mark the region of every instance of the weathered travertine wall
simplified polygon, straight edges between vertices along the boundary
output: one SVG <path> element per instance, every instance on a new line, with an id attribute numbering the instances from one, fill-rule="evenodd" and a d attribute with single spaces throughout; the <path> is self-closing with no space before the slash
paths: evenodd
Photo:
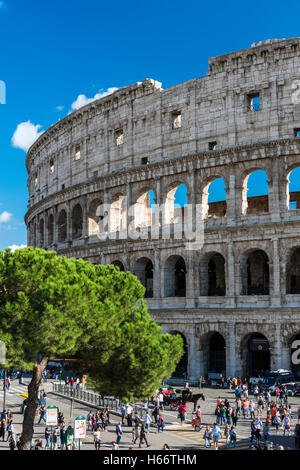
<path id="1" fill-rule="evenodd" d="M 213 369 L 210 354 L 210 340 L 214 332 L 220 333 L 225 340 L 226 374 L 245 373 L 249 368 L 249 338 L 259 332 L 269 341 L 271 368 L 290 367 L 291 343 L 296 334 L 300 334 L 300 271 L 295 254 L 299 247 L 300 209 L 298 192 L 289 193 L 289 173 L 300 164 L 300 106 L 295 99 L 295 79 L 300 78 L 300 38 L 263 43 L 245 50 L 223 55 L 209 60 L 209 69 L 206 76 L 163 90 L 160 83 L 150 79 L 119 90 L 74 112 L 48 129 L 27 152 L 29 203 L 25 219 L 28 229 L 28 244 L 56 250 L 59 254 L 84 258 L 96 263 L 121 262 L 125 270 L 133 271 L 146 286 L 150 312 L 165 331 L 179 331 L 185 336 L 188 349 L 188 375 L 191 380 Z M 173 204 L 175 190 L 182 182 L 186 185 L 189 204 L 199 204 L 204 225 L 204 247 L 200 250 L 186 250 L 184 238 L 163 238 L 160 229 L 158 239 L 151 239 L 144 229 L 143 238 L 132 240 L 125 235 L 118 213 L 124 214 L 133 203 L 145 229 L 153 222 L 147 192 L 153 189 L 156 204 Z M 114 221 L 111 227 L 116 239 L 100 241 L 96 235 L 99 218 L 97 211 L 100 203 L 113 204 Z M 257 169 L 265 170 L 268 176 L 268 195 L 247 199 L 247 181 L 250 174 Z M 226 184 L 226 201 L 208 204 L 209 183 L 221 176 Z M 166 222 L 175 230 L 182 213 L 177 210 Z M 299 202 L 295 210 L 289 210 L 290 200 Z M 259 110 L 252 100 L 258 94 Z"/>

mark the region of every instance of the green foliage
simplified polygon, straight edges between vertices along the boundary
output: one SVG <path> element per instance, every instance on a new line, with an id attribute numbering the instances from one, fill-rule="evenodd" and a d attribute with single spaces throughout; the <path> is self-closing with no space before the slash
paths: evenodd
<path id="1" fill-rule="evenodd" d="M 6 343 L 7 351 L 7 367 L 21 367 L 29 370 L 36 361 L 38 355 L 52 359 L 59 357 L 77 358 L 81 360 L 80 367 L 81 371 L 87 374 L 101 393 L 132 399 L 151 395 L 164 377 L 169 377 L 183 353 L 182 342 L 180 336 L 162 335 L 161 330 L 149 315 L 143 299 L 145 289 L 131 273 L 125 273 L 113 266 L 94 265 L 86 261 L 61 257 L 57 256 L 55 252 L 48 252 L 41 249 L 25 248 L 12 253 L 9 249 L 0 253 L 0 339 Z"/>

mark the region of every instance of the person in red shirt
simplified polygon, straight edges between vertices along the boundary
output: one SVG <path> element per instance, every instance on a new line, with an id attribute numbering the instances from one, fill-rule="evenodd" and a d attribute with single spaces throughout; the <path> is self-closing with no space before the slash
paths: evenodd
<path id="1" fill-rule="evenodd" d="M 179 406 L 178 411 L 181 422 L 181 424 L 182 426 L 185 420 L 185 415 L 188 409 L 187 405 L 184 402 L 183 404 Z"/>

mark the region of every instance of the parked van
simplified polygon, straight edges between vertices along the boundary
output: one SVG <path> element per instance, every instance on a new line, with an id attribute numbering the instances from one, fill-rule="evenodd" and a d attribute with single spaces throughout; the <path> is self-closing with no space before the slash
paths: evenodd
<path id="1" fill-rule="evenodd" d="M 262 384 L 262 388 L 265 390 L 269 390 L 273 393 L 277 387 L 293 381 L 295 380 L 293 372 L 289 370 L 277 369 L 279 370 L 268 372 L 263 379 Z"/>

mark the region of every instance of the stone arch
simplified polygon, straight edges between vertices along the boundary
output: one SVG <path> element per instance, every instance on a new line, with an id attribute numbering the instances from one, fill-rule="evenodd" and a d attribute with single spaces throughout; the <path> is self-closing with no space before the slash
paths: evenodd
<path id="1" fill-rule="evenodd" d="M 222 217 L 226 216 L 227 208 L 226 182 L 223 176 L 215 175 L 208 178 L 204 184 L 203 188 L 202 201 L 202 215 L 204 219 L 212 217 Z"/>
<path id="2" fill-rule="evenodd" d="M 246 334 L 242 337 L 240 345 L 241 368 L 244 375 L 250 375 L 257 376 L 261 374 L 265 373 L 271 369 L 271 349 L 269 341 L 266 336 L 262 333 L 257 331 L 253 331 Z"/>
<path id="3" fill-rule="evenodd" d="M 269 211 L 269 200 L 268 196 L 269 192 L 268 184 L 269 180 L 268 175 L 265 169 L 253 168 L 248 170 L 244 175 L 242 183 L 242 214 L 253 214 L 264 213 Z M 263 183 L 264 179 L 267 186 Z"/>
<path id="4" fill-rule="evenodd" d="M 100 229 L 99 224 L 103 217 L 101 209 L 102 209 L 102 201 L 98 198 L 96 198 L 91 201 L 89 205 L 88 214 L 88 235 L 90 236 L 94 236 L 98 234 Z"/>
<path id="5" fill-rule="evenodd" d="M 82 237 L 83 231 L 83 213 L 81 205 L 78 203 L 73 207 L 72 214 L 72 238 L 74 239 L 78 239 Z"/>
<path id="6" fill-rule="evenodd" d="M 183 257 L 178 255 L 171 255 L 166 259 L 164 266 L 164 297 L 186 297 L 186 266 L 185 261 Z"/>
<path id="7" fill-rule="evenodd" d="M 300 178 L 300 165 L 294 164 L 289 170 L 287 176 L 286 184 L 287 184 L 286 190 L 287 202 L 287 209 L 292 210 L 300 209 L 300 182 L 299 184 Z"/>
<path id="8" fill-rule="evenodd" d="M 65 210 L 63 209 L 59 212 L 58 217 L 58 223 L 57 221 L 58 229 L 58 242 L 62 242 L 66 241 L 67 237 L 67 214 Z"/>
<path id="9" fill-rule="evenodd" d="M 44 232 L 45 234 L 44 225 L 44 220 L 42 217 L 39 222 L 39 245 L 42 249 L 44 246 L 45 241 Z"/>
<path id="10" fill-rule="evenodd" d="M 126 209 L 125 204 L 126 198 L 124 194 L 120 193 L 116 193 L 112 199 L 110 210 L 110 232 L 119 232 L 126 229 Z"/>
<path id="11" fill-rule="evenodd" d="M 188 202 L 188 188 L 185 182 L 179 181 L 173 181 L 167 188 L 165 200 L 164 215 L 164 223 L 169 224 L 184 223 L 184 208 Z M 176 195 L 178 194 L 178 191 L 182 193 L 180 198 L 176 199 Z"/>
<path id="12" fill-rule="evenodd" d="M 115 260 L 110 263 L 111 264 L 119 268 L 121 270 L 119 271 L 125 272 L 125 268 L 123 263 L 121 263 L 123 262 L 119 260 Z"/>
<path id="13" fill-rule="evenodd" d="M 200 296 L 226 296 L 226 284 L 225 263 L 225 259 L 223 255 L 217 252 L 212 251 L 205 254 L 200 260 L 199 269 L 200 291 Z"/>
<path id="14" fill-rule="evenodd" d="M 241 295 L 269 295 L 270 291 L 269 259 L 265 251 L 261 249 L 250 249 L 241 256 L 240 261 L 241 289 Z"/>
<path id="15" fill-rule="evenodd" d="M 286 267 L 286 294 L 300 294 L 300 247 L 295 247 L 297 248 L 290 249 Z"/>
<path id="16" fill-rule="evenodd" d="M 182 332 L 176 330 L 172 330 L 169 334 L 174 335 L 180 335 L 183 340 L 183 345 L 184 353 L 176 367 L 176 368 L 172 375 L 173 378 L 187 379 L 188 377 L 189 353 L 188 355 L 188 345 L 186 337 Z"/>
<path id="17" fill-rule="evenodd" d="M 149 227 L 153 225 L 153 203 L 155 203 L 155 194 L 152 188 L 148 187 L 141 190 L 138 195 L 135 204 L 134 213 L 135 227 Z"/>
<path id="18" fill-rule="evenodd" d="M 48 245 L 52 245 L 54 242 L 54 218 L 53 214 L 51 214 L 48 216 L 47 225 L 48 243 Z"/>
<path id="19" fill-rule="evenodd" d="M 153 270 L 154 272 L 153 264 L 150 258 L 142 257 L 138 259 L 137 259 L 134 265 L 133 271 L 134 273 L 146 290 L 145 295 L 146 298 L 152 298 L 153 296 Z"/>

